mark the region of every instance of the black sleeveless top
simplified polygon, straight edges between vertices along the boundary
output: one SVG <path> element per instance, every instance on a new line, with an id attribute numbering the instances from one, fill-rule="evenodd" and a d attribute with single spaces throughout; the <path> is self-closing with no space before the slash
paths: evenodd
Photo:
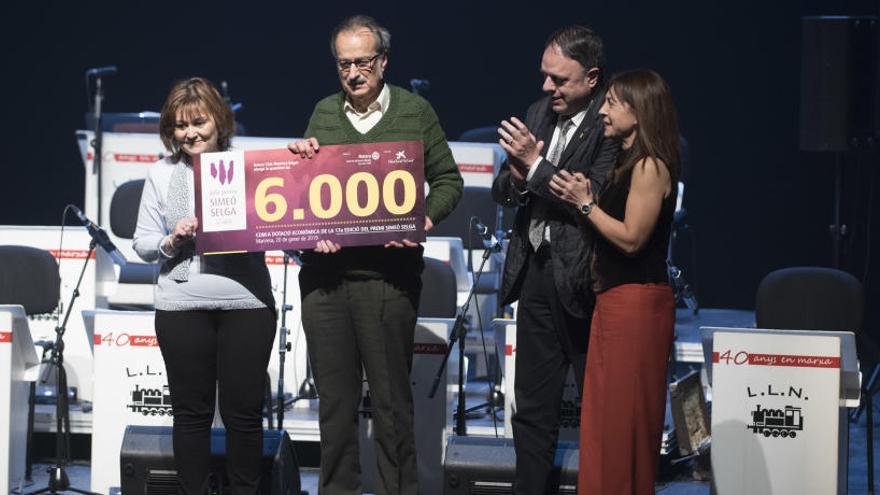
<path id="1" fill-rule="evenodd" d="M 593 288 L 596 293 L 624 284 L 668 284 L 668 276 L 666 258 L 678 190 L 677 185 L 673 182 L 671 193 L 663 200 L 658 220 L 648 241 L 636 255 L 627 255 L 602 236 L 597 234 L 592 264 Z M 630 150 L 623 150 L 619 153 L 614 169 L 599 195 L 598 205 L 608 215 L 620 221 L 624 220 L 627 200 L 630 189 L 633 167 L 615 179 L 614 175 L 626 162 L 631 153 Z"/>

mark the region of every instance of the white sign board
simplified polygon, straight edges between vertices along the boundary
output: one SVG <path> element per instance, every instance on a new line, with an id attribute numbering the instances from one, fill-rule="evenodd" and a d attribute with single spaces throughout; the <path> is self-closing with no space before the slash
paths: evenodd
<path id="1" fill-rule="evenodd" d="M 21 306 L 0 305 L 0 452 L 8 453 L 6 457 L 0 456 L 0 495 L 7 495 L 11 490 L 20 489 L 25 473 L 29 386 L 29 382 L 34 380 L 39 360 L 30 337 L 27 320 L 24 310 Z"/>
<path id="2" fill-rule="evenodd" d="M 839 338 L 827 336 L 792 335 L 769 331 L 735 332 L 716 331 L 714 335 L 713 356 L 712 459 L 714 485 L 718 495 L 728 495 L 748 493 L 825 495 L 838 493 L 838 472 L 841 351 Z"/>
<path id="3" fill-rule="evenodd" d="M 499 145 L 492 143 L 476 143 L 450 142 L 450 149 L 466 186 L 476 186 L 491 187 L 495 176 L 499 170 L 502 161 L 507 155 Z"/>
<path id="4" fill-rule="evenodd" d="M 120 487 L 119 458 L 125 427 L 129 425 L 172 426 L 171 404 L 164 364 L 155 334 L 153 312 L 96 310 L 93 318 L 94 326 L 94 391 L 91 472 L 91 490 L 100 493 L 109 493 L 110 487 Z"/>

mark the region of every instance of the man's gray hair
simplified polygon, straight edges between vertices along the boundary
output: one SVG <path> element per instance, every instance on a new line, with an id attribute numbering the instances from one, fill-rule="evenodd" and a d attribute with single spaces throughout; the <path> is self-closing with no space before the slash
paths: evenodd
<path id="1" fill-rule="evenodd" d="M 391 33 L 370 16 L 364 15 L 355 15 L 345 19 L 334 28 L 331 35 L 330 42 L 331 52 L 334 58 L 337 57 L 335 42 L 340 33 L 354 31 L 363 28 L 368 30 L 373 34 L 376 44 L 378 54 L 387 54 L 390 50 Z"/>

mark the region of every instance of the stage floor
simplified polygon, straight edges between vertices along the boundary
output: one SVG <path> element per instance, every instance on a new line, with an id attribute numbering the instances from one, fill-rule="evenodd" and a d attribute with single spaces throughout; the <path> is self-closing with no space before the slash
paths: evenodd
<path id="1" fill-rule="evenodd" d="M 866 417 L 864 413 L 857 424 L 850 424 L 850 455 L 848 475 L 849 495 L 863 495 L 867 493 L 866 468 Z M 691 472 L 687 465 L 673 471 L 665 473 L 656 485 L 656 493 L 664 495 L 708 495 L 710 491 L 709 483 L 696 481 L 691 478 Z M 72 486 L 82 489 L 89 488 L 91 465 L 76 461 L 68 470 Z M 301 468 L 302 489 L 312 495 L 317 495 L 318 471 L 314 468 Z M 33 483 L 23 487 L 26 492 L 46 485 L 49 480 L 45 470 L 51 465 L 42 463 L 34 466 Z M 874 444 L 875 451 L 880 452 L 880 440 L 875 435 Z M 875 468 L 875 479 L 880 475 L 880 470 Z"/>

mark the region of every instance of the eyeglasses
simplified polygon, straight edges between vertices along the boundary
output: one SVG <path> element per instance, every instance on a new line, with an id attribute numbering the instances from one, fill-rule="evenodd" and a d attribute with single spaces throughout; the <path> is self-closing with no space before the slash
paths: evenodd
<path id="1" fill-rule="evenodd" d="M 375 61 L 382 53 L 381 52 L 369 58 L 363 58 L 351 60 L 345 59 L 337 59 L 336 62 L 338 70 L 342 73 L 349 73 L 352 64 L 356 66 L 357 70 L 361 72 L 371 72 L 373 69 L 373 64 Z"/>

